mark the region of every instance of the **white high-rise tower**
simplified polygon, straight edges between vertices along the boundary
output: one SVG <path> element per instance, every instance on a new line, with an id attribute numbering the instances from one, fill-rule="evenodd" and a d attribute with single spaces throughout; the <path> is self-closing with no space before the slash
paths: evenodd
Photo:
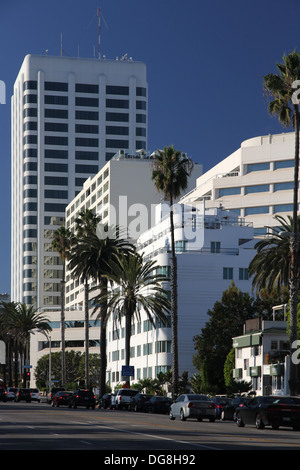
<path id="1" fill-rule="evenodd" d="M 12 245 L 11 264 L 11 300 L 33 304 L 40 308 L 51 308 L 60 304 L 60 283 L 62 266 L 59 256 L 51 247 L 53 231 L 63 224 L 66 206 L 80 191 L 86 178 L 96 174 L 120 148 L 132 152 L 139 149 L 147 149 L 148 93 L 145 64 L 129 60 L 106 60 L 28 55 L 24 60 L 15 83 L 12 99 L 12 206 L 11 241 Z"/>

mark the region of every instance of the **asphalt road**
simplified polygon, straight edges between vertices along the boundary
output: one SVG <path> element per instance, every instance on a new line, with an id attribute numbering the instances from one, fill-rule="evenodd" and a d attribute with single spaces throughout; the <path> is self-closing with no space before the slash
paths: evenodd
<path id="1" fill-rule="evenodd" d="M 97 458 L 100 464 L 102 459 L 105 464 L 123 464 L 130 467 L 138 467 L 147 464 L 176 464 L 192 465 L 198 463 L 204 450 L 212 451 L 217 458 L 217 451 L 228 450 L 300 450 L 300 433 L 288 428 L 258 430 L 253 426 L 238 428 L 234 422 L 217 420 L 214 424 L 207 421 L 198 422 L 193 420 L 182 422 L 180 420 L 170 421 L 167 415 L 129 412 L 124 410 L 105 410 L 101 409 L 89 410 L 84 408 L 70 409 L 66 407 L 55 408 L 45 403 L 21 403 L 8 402 L 0 404 L 0 451 L 29 450 L 93 450 L 102 451 Z M 119 461 L 119 459 L 134 459 L 138 460 Z"/>

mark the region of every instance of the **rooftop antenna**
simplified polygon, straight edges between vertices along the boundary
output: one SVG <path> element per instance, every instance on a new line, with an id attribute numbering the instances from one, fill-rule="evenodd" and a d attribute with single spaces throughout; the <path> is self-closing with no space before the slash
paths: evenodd
<path id="1" fill-rule="evenodd" d="M 98 14 L 97 12 L 98 16 L 98 59 L 101 59 L 100 48 L 100 39 L 101 23 L 101 9 L 102 8 L 98 7 Z"/>

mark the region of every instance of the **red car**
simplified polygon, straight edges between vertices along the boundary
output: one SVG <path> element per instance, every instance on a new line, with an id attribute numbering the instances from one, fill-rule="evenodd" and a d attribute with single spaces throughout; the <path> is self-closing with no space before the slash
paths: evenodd
<path id="1" fill-rule="evenodd" d="M 52 406 L 55 407 L 53 406 L 60 407 L 58 406 L 63 405 L 67 406 L 68 404 L 68 399 L 72 394 L 72 392 L 70 391 L 59 391 L 53 396 L 52 401 Z"/>

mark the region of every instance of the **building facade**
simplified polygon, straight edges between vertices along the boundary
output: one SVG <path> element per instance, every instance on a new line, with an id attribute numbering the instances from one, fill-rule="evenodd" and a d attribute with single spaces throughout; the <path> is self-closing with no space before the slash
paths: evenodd
<path id="1" fill-rule="evenodd" d="M 175 217 L 175 239 L 178 268 L 178 326 L 179 374 L 187 370 L 189 377 L 197 372 L 193 364 L 194 347 L 193 336 L 200 334 L 208 319 L 207 313 L 233 281 L 244 292 L 251 293 L 251 283 L 248 277 L 248 265 L 254 254 L 253 227 L 235 214 L 219 209 L 205 210 L 204 206 L 196 211 L 191 207 L 179 204 Z M 166 372 L 171 369 L 172 360 L 171 347 L 171 321 L 165 326 L 157 321 L 154 328 L 145 314 L 141 311 L 141 322 L 135 320 L 132 325 L 131 348 L 131 364 L 134 368 L 133 382 L 145 378 L 155 378 L 159 372 Z M 144 254 L 145 260 L 156 260 L 158 273 L 170 275 L 170 234 L 169 209 L 166 204 L 159 204 L 156 209 L 157 213 L 157 223 L 142 234 L 137 243 L 138 251 Z M 125 360 L 125 327 L 123 323 L 117 327 L 111 318 L 108 324 L 107 364 L 107 378 L 113 387 L 123 380 L 121 373 Z M 165 289 L 170 290 L 169 282 L 163 283 Z"/>
<path id="2" fill-rule="evenodd" d="M 242 380 L 251 384 L 253 392 L 258 396 L 265 395 L 286 395 L 290 393 L 288 381 L 289 377 L 289 360 L 290 356 L 289 337 L 287 331 L 287 322 L 284 320 L 263 321 L 259 318 L 248 320 L 244 327 L 244 334 L 238 337 L 233 338 L 233 345 L 235 352 L 235 368 L 233 371 L 233 376 L 237 381 Z"/>
<path id="3" fill-rule="evenodd" d="M 119 149 L 134 151 L 138 149 L 147 149 L 148 89 L 145 64 L 129 60 L 104 60 L 27 55 L 24 60 L 15 83 L 12 99 L 12 153 L 11 166 L 12 170 L 11 257 L 11 297 L 13 301 L 21 301 L 42 308 L 56 307 L 60 302 L 59 285 L 62 267 L 58 254 L 51 249 L 52 233 L 64 223 L 66 205 L 81 191 L 84 181 L 91 175 L 95 175 Z"/>
<path id="4" fill-rule="evenodd" d="M 196 187 L 182 198 L 181 203 L 195 204 L 205 198 L 207 207 L 217 207 L 221 204 L 227 210 L 234 211 L 247 221 L 252 222 L 257 236 L 265 235 L 268 227 L 273 227 L 279 224 L 274 219 L 275 215 L 292 215 L 294 168 L 294 133 L 284 133 L 276 135 L 261 136 L 244 141 L 239 149 L 206 172 L 198 179 Z"/>

